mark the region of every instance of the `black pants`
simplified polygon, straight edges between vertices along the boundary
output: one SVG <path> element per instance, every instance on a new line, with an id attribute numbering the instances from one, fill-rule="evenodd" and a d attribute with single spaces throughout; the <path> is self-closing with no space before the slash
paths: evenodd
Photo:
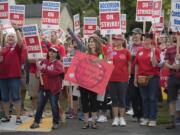
<path id="1" fill-rule="evenodd" d="M 84 88 L 80 87 L 79 90 L 80 88 L 81 100 L 81 101 L 83 113 L 93 112 L 97 112 L 97 94 L 88 90 Z"/>
<path id="2" fill-rule="evenodd" d="M 134 86 L 134 75 L 131 75 L 131 77 L 129 81 L 129 84 L 128 89 L 131 101 L 134 114 L 133 117 L 135 117 L 139 119 L 140 118 L 143 116 L 142 103 L 142 99 L 141 97 L 139 88 Z"/>

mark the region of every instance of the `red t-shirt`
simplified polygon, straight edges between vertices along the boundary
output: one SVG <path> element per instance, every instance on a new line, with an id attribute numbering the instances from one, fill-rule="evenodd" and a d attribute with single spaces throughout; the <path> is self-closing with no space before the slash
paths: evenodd
<path id="1" fill-rule="evenodd" d="M 2 50 L 1 55 L 3 56 L 3 60 L 0 64 L 0 79 L 10 78 L 21 77 L 21 61 L 22 47 L 21 49 L 17 43 L 14 47 L 4 47 Z"/>
<path id="2" fill-rule="evenodd" d="M 141 75 L 158 75 L 159 77 L 160 68 L 158 66 L 154 67 L 152 66 L 151 59 L 151 49 L 149 48 L 141 48 L 137 53 L 135 59 L 135 64 L 139 65 L 138 66 L 138 73 L 136 74 Z M 160 61 L 160 51 L 157 47 L 155 50 L 155 52 L 156 58 L 159 63 Z"/>
<path id="3" fill-rule="evenodd" d="M 111 76 L 110 81 L 121 82 L 127 82 L 129 78 L 128 67 L 128 63 L 131 59 L 131 55 L 129 51 L 127 49 L 123 49 L 121 50 L 113 50 L 113 61 L 114 69 Z"/>

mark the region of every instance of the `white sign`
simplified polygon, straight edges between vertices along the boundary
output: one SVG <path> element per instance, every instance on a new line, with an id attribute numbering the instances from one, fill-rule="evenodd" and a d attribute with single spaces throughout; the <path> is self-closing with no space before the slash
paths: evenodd
<path id="1" fill-rule="evenodd" d="M 126 33 L 126 24 L 127 26 L 126 18 L 126 14 L 121 14 L 121 31 L 122 33 Z"/>
<path id="2" fill-rule="evenodd" d="M 73 57 L 63 57 L 63 66 L 65 67 L 69 67 L 71 63 Z"/>
<path id="3" fill-rule="evenodd" d="M 74 26 L 74 32 L 76 35 L 80 33 L 80 16 L 81 15 L 77 14 L 73 16 Z"/>
<path id="4" fill-rule="evenodd" d="M 107 2 L 100 2 L 99 4 L 99 8 L 100 24 L 100 30 L 102 35 L 106 35 L 106 34 L 110 35 L 115 34 L 119 34 L 121 33 L 120 26 L 120 11 L 121 13 L 120 7 L 121 9 L 120 1 L 109 1 Z"/>
<path id="5" fill-rule="evenodd" d="M 171 3 L 171 14 L 170 19 L 171 21 L 170 22 L 172 31 L 175 32 L 180 31 L 180 0 L 172 0 Z"/>
<path id="6" fill-rule="evenodd" d="M 59 2 L 43 1 L 42 6 L 42 18 L 41 22 L 42 20 L 41 25 L 42 29 L 50 29 L 55 30 L 59 29 L 60 25 L 59 27 L 60 21 L 60 2 Z"/>
<path id="7" fill-rule="evenodd" d="M 136 20 L 137 22 L 152 21 L 152 14 L 153 4 L 153 0 L 137 0 L 136 11 Z"/>
<path id="8" fill-rule="evenodd" d="M 160 21 L 161 14 L 162 10 L 162 0 L 153 0 L 153 4 L 152 17 L 152 23 L 159 23 Z"/>
<path id="9" fill-rule="evenodd" d="M 40 42 L 39 35 L 38 31 L 37 24 L 33 24 L 35 25 L 24 25 L 22 28 L 23 36 L 24 34 L 25 43 L 27 46 L 28 54 L 28 58 L 30 59 L 34 59 L 43 58 L 42 48 Z"/>

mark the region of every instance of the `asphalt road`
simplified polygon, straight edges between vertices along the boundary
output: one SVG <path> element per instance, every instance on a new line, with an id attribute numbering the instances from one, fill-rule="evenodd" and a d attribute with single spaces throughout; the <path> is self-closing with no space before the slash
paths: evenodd
<path id="1" fill-rule="evenodd" d="M 180 126 L 175 129 L 171 130 L 167 130 L 165 129 L 165 125 L 158 125 L 157 127 L 153 128 L 148 127 L 140 126 L 136 123 L 135 122 L 127 121 L 127 126 L 125 127 L 112 127 L 111 125 L 111 121 L 107 122 L 109 123 L 104 123 L 98 124 L 99 128 L 100 129 L 90 129 L 92 128 L 86 129 L 81 129 L 82 124 L 83 123 L 77 120 L 68 120 L 66 126 L 60 128 L 47 133 L 37 132 L 1 132 L 0 130 L 0 135 L 121 135 L 119 134 L 124 135 L 180 135 Z"/>

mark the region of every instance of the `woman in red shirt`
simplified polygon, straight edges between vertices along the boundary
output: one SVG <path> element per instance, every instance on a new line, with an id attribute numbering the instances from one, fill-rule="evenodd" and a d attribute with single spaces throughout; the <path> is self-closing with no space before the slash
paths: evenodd
<path id="1" fill-rule="evenodd" d="M 41 64 L 36 63 L 39 70 L 40 70 L 42 74 L 43 84 L 43 88 L 40 92 L 40 96 L 39 99 L 40 99 L 36 112 L 34 122 L 30 127 L 31 128 L 37 128 L 39 127 L 40 119 L 41 121 L 43 111 L 46 104 L 49 98 L 50 102 L 52 111 L 53 119 L 53 125 L 52 129 L 57 129 L 59 126 L 59 106 L 58 108 L 59 93 L 62 86 L 62 79 L 60 78 L 60 74 L 63 73 L 63 66 L 61 62 L 60 61 L 60 57 L 57 49 L 53 47 L 50 47 L 47 55 L 47 59 L 41 62 Z"/>
<path id="2" fill-rule="evenodd" d="M 144 47 L 138 50 L 138 51 L 135 58 L 135 78 L 134 82 L 135 86 L 139 86 L 143 104 L 143 119 L 140 124 L 141 125 L 147 125 L 151 127 L 152 127 L 156 126 L 157 110 L 157 103 L 158 101 L 157 96 L 159 89 L 159 74 L 160 70 L 159 66 L 160 58 L 160 50 L 157 48 L 152 44 L 153 38 L 153 34 L 151 34 L 147 33 L 145 36 L 144 43 Z"/>
<path id="3" fill-rule="evenodd" d="M 126 100 L 126 93 L 128 85 L 128 82 L 131 70 L 131 61 L 130 63 L 131 57 L 130 52 L 125 48 L 126 46 L 126 42 L 122 35 L 117 35 L 113 36 L 113 61 L 114 69 L 111 76 L 110 81 L 109 88 L 110 86 L 110 94 L 112 101 L 113 112 L 114 116 L 114 120 L 112 124 L 112 126 L 118 126 L 118 125 L 122 126 L 126 126 L 126 122 L 124 118 L 126 105 L 125 98 Z"/>
<path id="4" fill-rule="evenodd" d="M 12 24 L 13 28 L 15 29 L 16 33 L 9 33 L 6 35 L 5 42 L 6 43 L 4 47 L 0 49 L 0 81 L 1 97 L 3 105 L 4 113 L 5 111 L 5 117 L 0 121 L 5 122 L 10 122 L 9 109 L 10 96 L 15 108 L 17 114 L 16 121 L 16 123 L 17 125 L 22 123 L 21 119 L 20 118 L 21 103 L 20 88 L 21 67 L 21 58 L 23 45 L 23 41 L 18 27 L 16 24 Z"/>
<path id="5" fill-rule="evenodd" d="M 87 129 L 89 126 L 88 121 L 89 115 L 91 112 L 92 116 L 92 128 L 95 129 L 97 128 L 96 121 L 98 107 L 97 109 L 97 93 L 95 93 L 85 88 L 81 87 L 79 87 L 80 92 L 81 96 L 81 100 L 82 108 L 84 115 L 84 124 L 82 128 L 85 129 Z M 88 40 L 88 54 L 96 56 L 99 56 L 101 53 L 101 44 L 99 40 L 100 39 L 93 38 L 95 37 L 90 37 Z"/>

